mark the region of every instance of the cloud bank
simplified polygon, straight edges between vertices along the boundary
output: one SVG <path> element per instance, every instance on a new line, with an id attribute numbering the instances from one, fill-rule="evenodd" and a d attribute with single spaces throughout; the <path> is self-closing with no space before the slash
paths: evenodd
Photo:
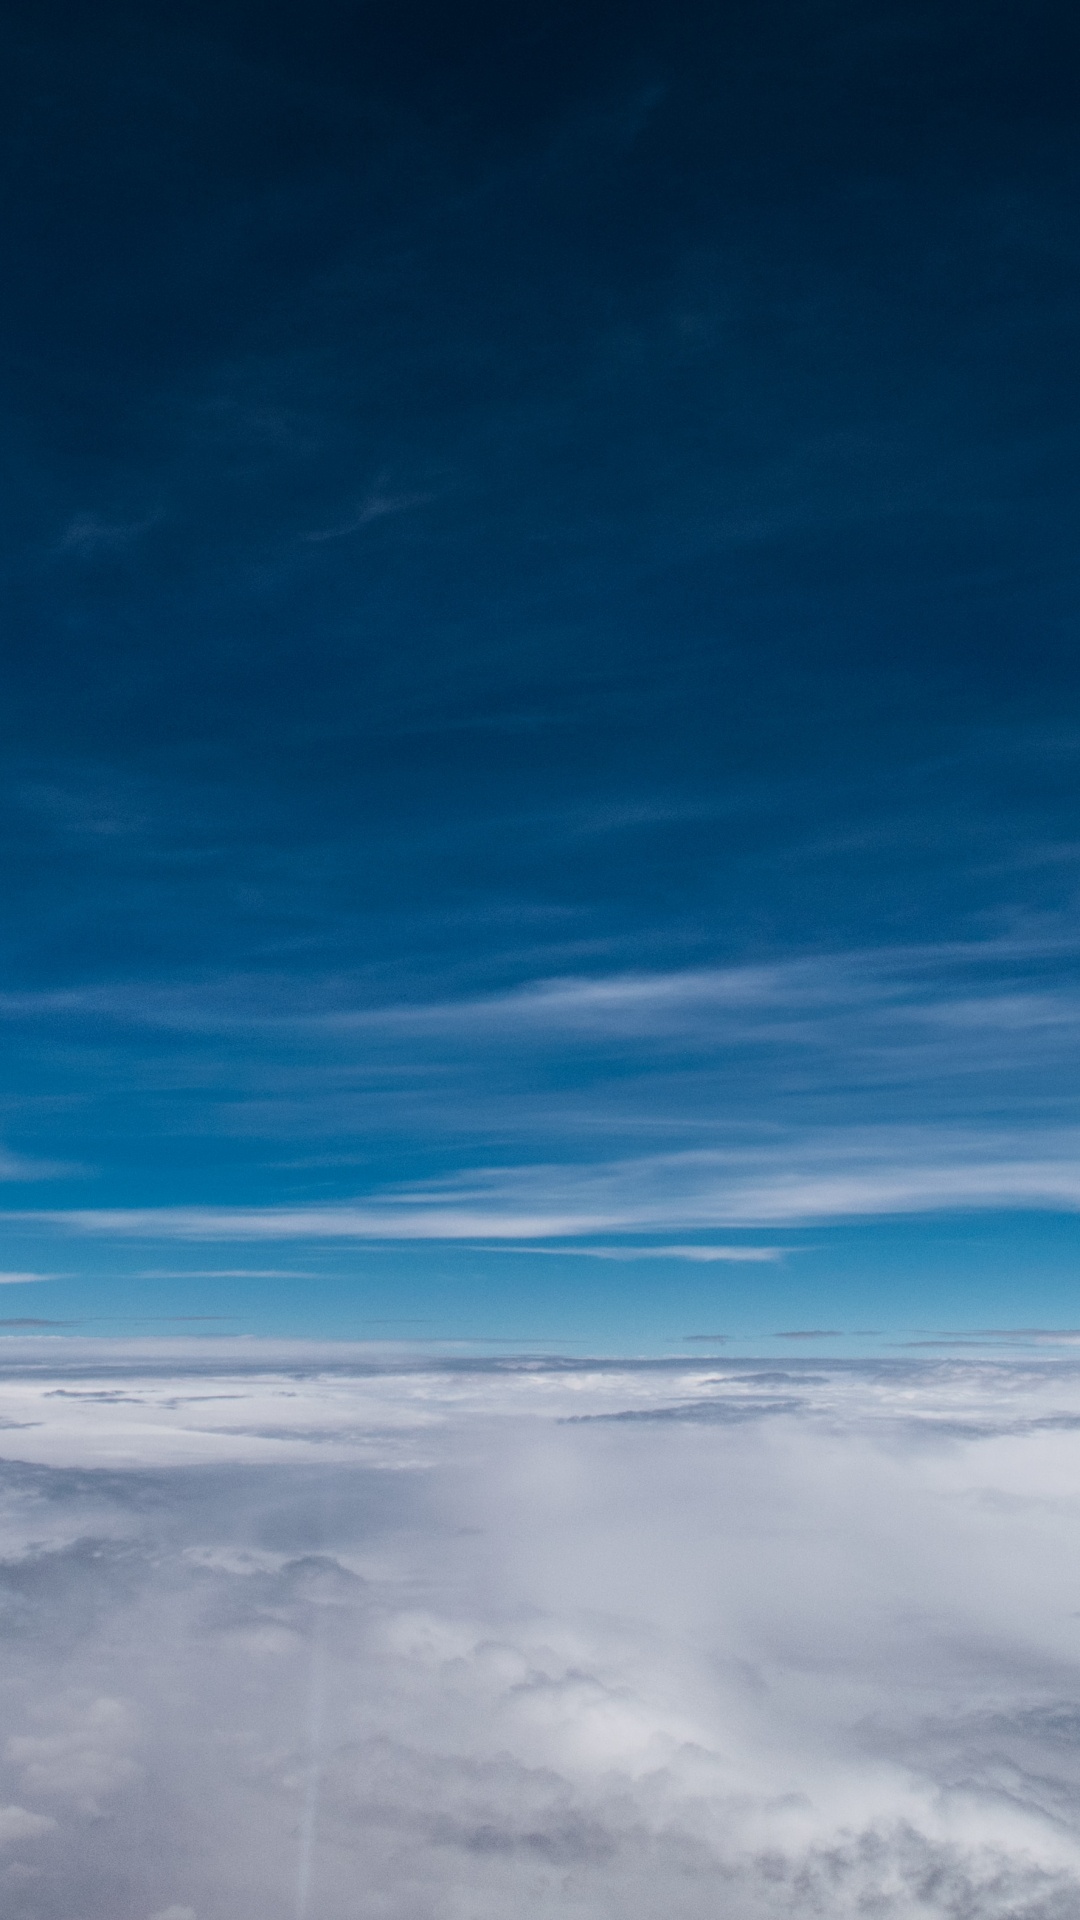
<path id="1" fill-rule="evenodd" d="M 685 1363 L 423 1360 L 402 1349 L 189 1341 L 125 1347 L 30 1337 L 4 1343 L 0 1487 L 0 1695 L 0 1888 L 12 1920 L 291 1920 L 572 1914 L 598 1920 L 884 1916 L 882 1920 L 1067 1920 L 1080 1904 L 1077 1468 L 1080 1463 L 1080 1368 L 1065 1362 Z"/>

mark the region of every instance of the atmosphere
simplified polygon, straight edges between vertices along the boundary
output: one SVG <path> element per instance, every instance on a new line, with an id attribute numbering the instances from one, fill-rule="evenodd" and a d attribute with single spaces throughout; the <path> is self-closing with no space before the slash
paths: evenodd
<path id="1" fill-rule="evenodd" d="M 759 1355 L 810 1339 L 848 1357 L 930 1338 L 1043 1339 L 1080 1323 L 1077 509 L 1080 19 L 1045 0 L 773 0 L 635 5 L 60 4 L 12 7 L 5 31 L 7 448 L 0 846 L 3 864 L 3 1324 L 117 1338 L 168 1332 L 495 1343 L 647 1357 L 722 1338 Z"/>
<path id="2" fill-rule="evenodd" d="M 1080 7 L 1052 0 L 222 0 L 10 0 L 2 57 L 5 445 L 0 676 L 0 1920 L 1079 1920 L 1080 1876 Z"/>

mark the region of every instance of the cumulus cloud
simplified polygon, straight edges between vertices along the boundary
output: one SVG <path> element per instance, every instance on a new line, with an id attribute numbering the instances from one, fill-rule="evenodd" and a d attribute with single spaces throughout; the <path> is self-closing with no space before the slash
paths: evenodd
<path id="1" fill-rule="evenodd" d="M 0 1806 L 0 1848 L 21 1841 L 37 1837 L 54 1829 L 56 1822 L 47 1815 L 33 1813 L 17 1805 Z"/>
<path id="2" fill-rule="evenodd" d="M 84 1698 L 77 1694 L 74 1699 L 55 1702 L 46 1718 L 47 1730 L 10 1737 L 6 1745 L 6 1757 L 20 1774 L 25 1793 L 62 1801 L 70 1800 L 84 1812 L 98 1813 L 102 1802 L 138 1770 L 127 1752 L 131 1737 L 131 1713 L 123 1702 L 109 1697 Z"/>
<path id="3" fill-rule="evenodd" d="M 711 1919 L 1070 1920 L 1080 1903 L 1080 1644 L 1077 1624 L 1080 1367 L 1065 1360 L 749 1364 L 706 1358 L 658 1364 L 422 1360 L 375 1349 L 191 1341 L 126 1347 L 27 1338 L 0 1346 L 6 1403 L 22 1424 L 4 1433 L 0 1480 L 1 1885 L 19 1920 L 111 1920 L 120 1910 L 155 1920 L 354 1920 L 358 1905 L 389 1920 L 573 1913 L 591 1920 Z"/>

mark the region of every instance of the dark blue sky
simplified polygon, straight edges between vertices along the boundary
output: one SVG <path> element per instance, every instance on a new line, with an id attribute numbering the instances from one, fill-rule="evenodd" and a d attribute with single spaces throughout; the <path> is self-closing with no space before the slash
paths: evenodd
<path id="1" fill-rule="evenodd" d="M 0 1266 L 63 1277 L 10 1293 L 11 1315 L 98 1323 L 220 1310 L 236 1324 L 355 1331 L 394 1320 L 441 1333 L 670 1343 L 692 1330 L 1071 1320 L 1078 1245 L 1077 601 L 1080 19 L 1064 4 L 784 4 L 631 6 L 35 5 L 8 9 L 5 62 L 5 617 L 2 786 L 5 1241 Z M 704 1261 L 661 1250 L 691 1246 L 768 1256 Z"/>

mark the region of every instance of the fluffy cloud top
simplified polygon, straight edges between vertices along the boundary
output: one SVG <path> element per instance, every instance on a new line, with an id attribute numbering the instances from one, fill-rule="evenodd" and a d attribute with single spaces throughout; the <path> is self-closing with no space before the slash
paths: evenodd
<path id="1" fill-rule="evenodd" d="M 873 1914 L 885 1920 L 1070 1920 L 1080 1905 L 1079 1751 L 1080 1367 L 1056 1361 L 852 1365 L 420 1363 L 389 1353 L 191 1344 L 182 1352 L 9 1342 L 0 1495 L 1 1889 L 11 1920 L 329 1920 L 502 1919 L 509 1911 L 590 1920 L 783 1920 Z"/>

